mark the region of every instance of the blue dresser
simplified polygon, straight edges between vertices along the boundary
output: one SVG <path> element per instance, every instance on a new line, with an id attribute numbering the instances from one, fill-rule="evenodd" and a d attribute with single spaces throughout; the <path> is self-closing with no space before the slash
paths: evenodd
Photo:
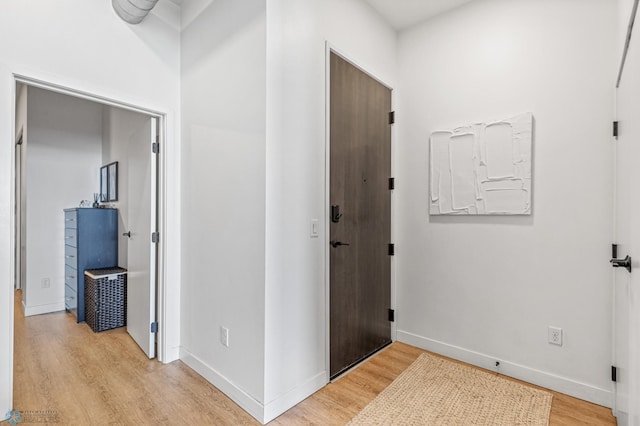
<path id="1" fill-rule="evenodd" d="M 117 266 L 118 258 L 118 226 L 117 209 L 82 208 L 64 209 L 65 223 L 65 309 L 75 314 L 78 322 L 85 322 L 84 270 L 89 269 L 111 268 Z"/>

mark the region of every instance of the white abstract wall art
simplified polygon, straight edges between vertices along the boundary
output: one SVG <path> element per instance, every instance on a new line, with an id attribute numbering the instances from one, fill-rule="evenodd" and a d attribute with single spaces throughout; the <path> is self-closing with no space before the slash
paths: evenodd
<path id="1" fill-rule="evenodd" d="M 430 135 L 430 187 L 429 210 L 431 215 L 531 215 L 532 159 L 532 134 L 533 114 L 525 113 L 508 119 L 486 123 L 473 124 L 448 131 L 436 131 Z"/>

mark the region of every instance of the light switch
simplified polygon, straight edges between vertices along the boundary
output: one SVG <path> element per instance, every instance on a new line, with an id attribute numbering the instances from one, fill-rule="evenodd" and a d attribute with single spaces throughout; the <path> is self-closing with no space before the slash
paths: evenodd
<path id="1" fill-rule="evenodd" d="M 312 219 L 311 222 L 310 237 L 313 238 L 318 238 L 319 234 L 319 220 L 317 219 Z"/>

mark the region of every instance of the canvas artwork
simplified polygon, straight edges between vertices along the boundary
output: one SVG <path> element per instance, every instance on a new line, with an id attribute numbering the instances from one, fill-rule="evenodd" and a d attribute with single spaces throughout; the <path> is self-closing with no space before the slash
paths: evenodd
<path id="1" fill-rule="evenodd" d="M 525 113 L 511 118 L 493 122 L 468 125 L 451 130 L 433 132 L 430 137 L 430 183 L 429 210 L 431 215 L 531 215 L 532 159 L 532 138 L 533 114 Z"/>

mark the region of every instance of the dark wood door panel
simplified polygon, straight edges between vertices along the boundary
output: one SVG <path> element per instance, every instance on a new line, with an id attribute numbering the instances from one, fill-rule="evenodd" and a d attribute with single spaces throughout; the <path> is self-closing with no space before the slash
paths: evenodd
<path id="1" fill-rule="evenodd" d="M 390 324 L 388 320 L 388 310 L 390 306 L 390 262 L 387 245 L 390 241 L 391 201 L 388 182 L 391 172 L 391 127 L 388 119 L 391 108 L 391 90 L 335 54 L 331 54 L 330 97 L 330 201 L 332 205 L 339 205 L 342 215 L 338 223 L 330 223 L 330 240 L 349 244 L 330 249 L 330 375 L 334 376 L 390 342 Z"/>

